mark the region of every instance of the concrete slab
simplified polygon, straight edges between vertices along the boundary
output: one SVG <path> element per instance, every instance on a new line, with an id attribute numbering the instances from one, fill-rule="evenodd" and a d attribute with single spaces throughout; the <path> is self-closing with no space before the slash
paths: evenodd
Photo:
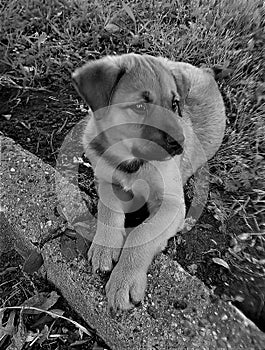
<path id="1" fill-rule="evenodd" d="M 51 239 L 51 231 L 62 225 L 63 219 L 55 215 L 55 208 L 60 201 L 68 212 L 79 216 L 87 210 L 77 188 L 61 178 L 61 190 L 56 195 L 55 182 L 56 173 L 54 169 L 17 145 L 9 138 L 1 137 L 1 200 L 2 214 L 6 218 L 1 221 L 9 224 L 0 231 L 0 243 L 3 249 L 12 243 L 25 257 L 35 245 L 46 240 L 41 250 L 44 260 L 43 273 L 47 273 L 48 279 L 60 289 L 63 295 L 74 308 L 96 331 L 112 349 L 191 349 L 232 349 L 265 350 L 265 335 L 243 316 L 231 305 L 212 296 L 210 291 L 195 277 L 190 275 L 175 261 L 170 260 L 166 255 L 160 254 L 153 263 L 148 274 L 148 287 L 145 300 L 141 307 L 117 316 L 111 315 L 108 310 L 104 290 L 104 281 L 98 276 L 93 276 L 90 267 L 81 256 L 68 261 L 62 255 L 58 238 Z M 89 227 L 90 234 L 95 231 L 96 223 L 92 218 Z"/>

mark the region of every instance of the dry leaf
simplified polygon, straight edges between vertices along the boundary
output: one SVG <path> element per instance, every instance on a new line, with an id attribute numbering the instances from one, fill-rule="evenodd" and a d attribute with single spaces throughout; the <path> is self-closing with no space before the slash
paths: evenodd
<path id="1" fill-rule="evenodd" d="M 37 343 L 41 344 L 46 340 L 47 340 L 48 337 L 50 332 L 49 328 L 46 324 L 39 334 L 39 338 L 37 342 Z"/>
<path id="2" fill-rule="evenodd" d="M 60 246 L 62 255 L 69 261 L 75 259 L 77 256 L 78 258 L 78 253 L 76 249 L 76 245 L 75 240 L 68 238 L 70 237 L 62 236 L 60 240 Z"/>
<path id="3" fill-rule="evenodd" d="M 11 119 L 12 115 L 10 114 L 3 114 L 2 116 L 7 120 L 9 121 Z"/>
<path id="4" fill-rule="evenodd" d="M 91 232 L 91 222 L 87 221 L 82 221 L 84 222 L 78 222 L 73 225 L 75 231 L 78 233 L 87 240 L 92 242 L 93 238 L 94 238 L 95 232 Z"/>
<path id="5" fill-rule="evenodd" d="M 56 291 L 52 291 L 49 296 L 45 299 L 44 299 L 43 303 L 41 303 L 38 307 L 44 310 L 48 310 L 53 306 L 54 306 L 60 297 L 57 293 Z"/>
<path id="6" fill-rule="evenodd" d="M 32 250 L 32 251 L 27 259 L 24 263 L 23 267 L 23 271 L 29 274 L 33 274 L 34 272 L 38 271 L 41 266 L 43 265 L 44 261 L 42 256 L 40 252 L 36 249 L 34 250 Z"/>
<path id="7" fill-rule="evenodd" d="M 74 347 L 83 345 L 87 343 L 88 343 L 89 340 L 87 338 L 86 340 L 82 340 L 76 341 L 70 344 L 70 347 Z"/>
<path id="8" fill-rule="evenodd" d="M 229 270 L 230 268 L 226 261 L 222 260 L 224 259 L 218 258 L 212 258 L 212 261 L 217 264 L 220 265 Z"/>
<path id="9" fill-rule="evenodd" d="M 60 309 L 52 309 L 49 311 L 59 316 L 61 316 L 66 312 Z"/>
<path id="10" fill-rule="evenodd" d="M 115 25 L 117 24 L 110 23 L 108 24 L 103 28 L 109 33 L 112 34 L 118 32 L 120 30 L 119 26 Z"/>
<path id="11" fill-rule="evenodd" d="M 8 346 L 7 350 L 22 350 L 26 340 L 27 335 L 27 331 L 23 321 L 22 315 L 21 311 L 20 314 L 19 323 L 17 328 L 12 337 L 12 343 Z"/>
<path id="12" fill-rule="evenodd" d="M 240 295 L 235 296 L 233 299 L 235 300 L 233 301 L 243 302 L 244 301 L 244 297 Z"/>
<path id="13" fill-rule="evenodd" d="M 11 336 L 13 333 L 15 329 L 14 324 L 15 315 L 15 311 L 11 311 L 8 320 L 5 325 L 4 327 L 2 323 L 2 322 L 4 315 L 4 310 L 2 309 L 0 309 L 0 342 L 7 336 Z"/>
<path id="14" fill-rule="evenodd" d="M 77 233 L 76 247 L 77 249 L 84 258 L 88 257 L 87 256 L 87 252 L 89 248 L 89 245 L 85 238 L 82 235 L 78 234 Z"/>
<path id="15" fill-rule="evenodd" d="M 243 233 L 237 236 L 237 238 L 241 240 L 247 240 L 251 235 L 248 233 Z"/>
<path id="16" fill-rule="evenodd" d="M 60 297 L 56 292 L 57 291 L 52 291 L 51 293 L 47 295 L 47 294 L 48 293 L 42 292 L 30 298 L 23 303 L 22 306 L 35 307 L 36 307 L 43 310 L 48 310 L 53 306 L 54 306 Z M 32 314 L 37 314 L 40 312 L 33 309 L 28 309 L 23 311 L 25 312 L 23 313 Z"/>

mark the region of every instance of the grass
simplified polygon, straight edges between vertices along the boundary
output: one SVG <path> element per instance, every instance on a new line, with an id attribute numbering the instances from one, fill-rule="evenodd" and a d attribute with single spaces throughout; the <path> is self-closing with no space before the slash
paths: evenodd
<path id="1" fill-rule="evenodd" d="M 0 7 L 0 92 L 15 85 L 32 92 L 45 89 L 59 92 L 63 90 L 72 94 L 70 74 L 75 68 L 90 59 L 95 59 L 108 54 L 119 54 L 131 52 L 159 55 L 200 66 L 209 66 L 218 65 L 222 68 L 224 79 L 220 81 L 219 85 L 225 101 L 227 116 L 227 126 L 224 141 L 218 153 L 209 163 L 211 173 L 211 190 L 207 208 L 221 224 L 223 230 L 233 236 L 229 227 L 231 220 L 243 222 L 244 232 L 250 236 L 255 235 L 264 251 L 265 215 L 265 50 L 265 9 L 263 1 L 233 0 L 187 0 L 149 1 L 135 0 L 129 2 L 102 0 L 91 1 L 83 0 L 2 0 Z"/>
<path id="2" fill-rule="evenodd" d="M 264 44 L 265 40 L 264 25 L 265 11 L 263 1 L 231 0 L 215 1 L 183 0 L 163 2 L 151 0 L 146 2 L 135 0 L 127 4 L 121 1 L 87 1 L 47 0 L 43 1 L 29 0 L 2 1 L 0 15 L 0 67 L 2 74 L 0 81 L 0 87 L 15 84 L 27 88 L 44 88 L 55 90 L 64 86 L 70 86 L 70 73 L 73 69 L 89 59 L 97 58 L 107 54 L 134 52 L 165 56 L 171 59 L 184 61 L 197 65 L 211 66 L 218 64 L 223 68 L 233 70 L 233 75 L 219 84 L 225 100 L 228 119 L 225 140 L 219 153 L 209 164 L 215 171 L 213 182 L 218 182 L 218 186 L 229 195 L 226 202 L 230 216 L 250 199 L 254 210 L 250 216 L 264 214 L 264 147 L 264 134 L 265 130 L 264 115 L 265 86 L 264 79 Z M 254 230 L 264 229 L 260 219 Z M 247 220 L 248 214 L 245 209 L 240 211 Z"/>

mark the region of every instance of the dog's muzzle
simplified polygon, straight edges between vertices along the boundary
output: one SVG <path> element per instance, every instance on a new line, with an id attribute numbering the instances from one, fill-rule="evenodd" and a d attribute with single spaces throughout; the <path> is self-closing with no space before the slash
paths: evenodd
<path id="1" fill-rule="evenodd" d="M 163 137 L 158 141 L 148 140 L 144 140 L 137 145 L 137 147 L 133 148 L 132 153 L 136 158 L 144 159 L 146 161 L 158 160 L 159 161 L 167 160 L 169 157 L 173 157 L 182 153 L 184 145 L 184 136 L 177 140 L 176 140 L 168 134 L 164 133 Z"/>
<path id="2" fill-rule="evenodd" d="M 184 136 L 180 138 L 179 136 L 177 141 L 174 138 L 167 134 L 165 138 L 165 145 L 163 146 L 168 153 L 173 157 L 173 156 L 181 154 L 183 152 L 184 140 L 185 140 Z"/>

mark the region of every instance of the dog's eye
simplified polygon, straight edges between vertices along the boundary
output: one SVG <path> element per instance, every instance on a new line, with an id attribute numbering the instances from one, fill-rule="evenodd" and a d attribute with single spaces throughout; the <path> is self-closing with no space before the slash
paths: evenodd
<path id="1" fill-rule="evenodd" d="M 132 110 L 138 114 L 142 114 L 140 115 L 146 114 L 148 109 L 146 104 L 144 103 L 138 103 L 134 105 L 133 105 L 130 107 Z"/>
<path id="2" fill-rule="evenodd" d="M 175 113 L 177 111 L 178 107 L 178 101 L 175 99 L 173 99 L 172 102 L 172 109 Z"/>
<path id="3" fill-rule="evenodd" d="M 176 98 L 173 98 L 172 103 L 172 109 L 174 112 L 178 112 L 179 116 L 182 117 L 182 115 L 179 102 Z"/>

